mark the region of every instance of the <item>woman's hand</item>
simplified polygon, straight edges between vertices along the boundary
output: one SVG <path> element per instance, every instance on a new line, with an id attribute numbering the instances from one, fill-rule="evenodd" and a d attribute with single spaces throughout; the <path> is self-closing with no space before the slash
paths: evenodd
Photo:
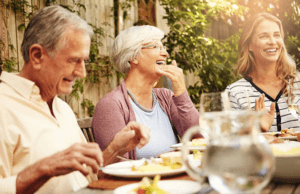
<path id="1" fill-rule="evenodd" d="M 275 103 L 273 102 L 270 107 L 270 112 L 267 111 L 265 107 L 264 98 L 265 100 L 265 94 L 264 94 L 257 100 L 256 98 L 255 103 L 255 110 L 258 111 L 262 110 L 264 113 L 264 114 L 261 119 L 261 128 L 262 132 L 268 132 L 273 123 L 275 114 Z"/>
<path id="2" fill-rule="evenodd" d="M 174 92 L 175 97 L 179 96 L 186 91 L 186 88 L 184 78 L 183 71 L 181 68 L 177 67 L 177 64 L 175 60 L 174 59 L 170 65 L 159 66 L 158 69 L 158 74 L 166 76 L 172 81 L 173 92 Z"/>
<path id="3" fill-rule="evenodd" d="M 150 137 L 150 129 L 144 125 L 136 122 L 134 121 L 130 121 L 122 130 L 116 134 L 113 140 L 109 145 L 116 152 L 121 152 L 118 154 L 122 155 L 130 151 L 136 147 L 141 148 L 146 145 L 149 141 Z"/>

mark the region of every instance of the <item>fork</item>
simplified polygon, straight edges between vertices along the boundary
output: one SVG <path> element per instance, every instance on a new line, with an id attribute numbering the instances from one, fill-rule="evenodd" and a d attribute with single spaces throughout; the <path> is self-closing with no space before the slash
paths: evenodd
<path id="1" fill-rule="evenodd" d="M 117 155 L 116 157 L 123 160 L 128 161 L 135 161 L 131 159 L 130 159 Z M 98 170 L 102 170 L 106 167 L 99 167 Z M 119 168 L 121 169 L 125 168 L 123 167 Z"/>
<path id="2" fill-rule="evenodd" d="M 134 160 L 130 159 L 117 155 L 116 157 L 123 160 L 128 161 L 132 161 Z"/>

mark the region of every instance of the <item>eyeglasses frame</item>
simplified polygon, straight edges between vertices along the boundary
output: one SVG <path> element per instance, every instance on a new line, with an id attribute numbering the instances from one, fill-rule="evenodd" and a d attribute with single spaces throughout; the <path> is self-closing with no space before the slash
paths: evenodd
<path id="1" fill-rule="evenodd" d="M 162 51 L 162 49 L 167 50 L 166 46 L 161 46 L 157 43 L 153 43 L 155 44 L 152 44 L 140 47 L 142 48 L 142 49 L 151 47 L 155 48 L 159 51 Z"/>

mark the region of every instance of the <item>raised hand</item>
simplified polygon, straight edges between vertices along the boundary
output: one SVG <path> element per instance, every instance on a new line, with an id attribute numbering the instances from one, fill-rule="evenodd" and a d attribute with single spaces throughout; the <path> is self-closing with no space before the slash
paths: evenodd
<path id="1" fill-rule="evenodd" d="M 273 102 L 270 107 L 270 112 L 267 111 L 265 107 L 264 98 L 265 100 L 265 94 L 263 94 L 260 98 L 255 100 L 255 110 L 258 111 L 262 110 L 264 113 L 264 114 L 261 119 L 261 128 L 262 132 L 268 132 L 273 123 L 275 115 L 275 103 Z"/>
<path id="2" fill-rule="evenodd" d="M 185 84 L 183 71 L 181 68 L 177 67 L 177 64 L 175 60 L 173 60 L 171 64 L 172 65 L 167 65 L 159 66 L 157 70 L 159 75 L 163 75 L 169 77 L 172 82 L 173 91 L 175 96 L 176 97 L 180 95 L 186 91 L 186 87 Z"/>

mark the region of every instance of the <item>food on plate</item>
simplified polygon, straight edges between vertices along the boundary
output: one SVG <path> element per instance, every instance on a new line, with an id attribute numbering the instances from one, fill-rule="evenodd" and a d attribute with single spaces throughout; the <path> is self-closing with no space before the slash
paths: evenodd
<path id="1" fill-rule="evenodd" d="M 181 154 L 181 152 L 168 152 L 170 153 L 165 153 L 160 155 L 160 156 L 162 159 L 162 161 L 161 162 L 155 159 L 156 158 L 151 158 L 151 161 L 148 162 L 147 160 L 144 162 L 142 166 L 132 166 L 132 171 L 141 172 L 149 172 L 166 171 L 170 171 L 176 169 L 178 169 L 182 167 Z"/>
<path id="2" fill-rule="evenodd" d="M 168 153 L 164 153 L 159 155 L 160 157 L 161 159 L 162 157 L 163 164 L 166 166 L 176 163 L 178 163 L 182 164 L 181 153 L 182 152 L 166 152 Z"/>
<path id="3" fill-rule="evenodd" d="M 284 140 L 283 139 L 279 139 L 279 138 L 271 134 L 263 134 L 264 136 L 267 140 L 269 144 L 280 143 L 284 143 Z"/>
<path id="4" fill-rule="evenodd" d="M 193 150 L 193 159 L 197 160 L 202 159 L 203 154 L 204 153 L 198 150 Z"/>
<path id="5" fill-rule="evenodd" d="M 206 139 L 202 138 L 196 138 L 198 139 L 193 139 L 191 143 L 191 146 L 206 146 L 206 141 L 207 143 Z M 193 150 L 193 159 L 201 159 L 203 155 L 203 154 L 204 153 L 199 150 Z"/>
<path id="6" fill-rule="evenodd" d="M 293 129 L 282 129 L 280 134 L 276 134 L 276 136 L 281 137 L 282 137 L 296 136 L 295 130 Z"/>
<path id="7" fill-rule="evenodd" d="M 282 129 L 280 133 L 275 132 L 271 133 L 263 134 L 265 136 L 269 143 L 283 143 L 284 141 L 279 139 L 278 137 L 297 137 L 297 140 L 300 141 L 300 133 L 296 133 L 294 129 Z"/>
<path id="8" fill-rule="evenodd" d="M 149 177 L 144 177 L 140 183 L 140 185 L 136 188 L 129 192 L 129 194 L 167 194 L 169 193 L 163 190 L 158 187 L 158 183 L 160 179 L 160 176 L 158 175 L 156 175 L 152 181 Z"/>
<path id="9" fill-rule="evenodd" d="M 191 143 L 192 146 L 206 146 L 206 139 L 202 138 L 196 138 L 198 139 L 193 139 Z"/>
<path id="10" fill-rule="evenodd" d="M 300 133 L 296 133 L 298 143 L 299 141 L 300 143 Z"/>

